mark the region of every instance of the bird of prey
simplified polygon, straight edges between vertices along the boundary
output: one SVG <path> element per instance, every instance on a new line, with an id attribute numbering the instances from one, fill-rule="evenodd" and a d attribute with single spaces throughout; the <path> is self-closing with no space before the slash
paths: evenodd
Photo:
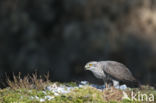
<path id="1" fill-rule="evenodd" d="M 100 62 L 94 61 L 90 61 L 92 62 L 88 62 L 85 66 L 85 69 L 91 71 L 94 75 L 95 77 L 103 80 L 105 84 L 105 85 L 107 89 L 110 85 L 111 84 L 113 83 L 114 88 L 115 87 L 120 86 L 119 83 L 119 82 L 123 82 L 127 83 L 131 82 L 132 83 L 137 83 L 136 79 L 134 77 L 130 71 L 124 64 L 114 61 L 98 61 Z"/>

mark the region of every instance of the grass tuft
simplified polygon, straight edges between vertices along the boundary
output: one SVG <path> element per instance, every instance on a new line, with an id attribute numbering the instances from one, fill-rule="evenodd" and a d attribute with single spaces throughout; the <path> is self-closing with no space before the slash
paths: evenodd
<path id="1" fill-rule="evenodd" d="M 8 79 L 10 78 L 7 79 L 7 83 L 10 88 L 15 90 L 18 89 L 22 88 L 31 89 L 43 90 L 48 83 L 50 83 L 49 77 L 49 73 L 48 72 L 45 76 L 44 74 L 44 77 L 40 76 L 38 77 L 37 73 L 35 73 L 31 75 L 29 75 L 29 74 L 23 77 L 22 79 L 21 74 L 19 71 L 19 73 L 16 77 L 13 73 L 13 80 Z"/>

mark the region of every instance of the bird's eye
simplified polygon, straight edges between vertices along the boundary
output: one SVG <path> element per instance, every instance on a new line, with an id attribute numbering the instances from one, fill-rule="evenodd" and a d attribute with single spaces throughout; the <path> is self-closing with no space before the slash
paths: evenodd
<path id="1" fill-rule="evenodd" d="M 92 66 L 92 64 L 89 64 L 89 66 Z"/>

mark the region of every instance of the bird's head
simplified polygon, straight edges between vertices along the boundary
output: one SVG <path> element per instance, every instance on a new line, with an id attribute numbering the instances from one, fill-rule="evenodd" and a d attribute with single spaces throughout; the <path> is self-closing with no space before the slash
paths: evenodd
<path id="1" fill-rule="evenodd" d="M 90 70 L 91 71 L 96 69 L 97 67 L 97 62 L 95 61 L 91 61 L 93 62 L 88 62 L 85 66 L 86 71 L 87 70 Z"/>

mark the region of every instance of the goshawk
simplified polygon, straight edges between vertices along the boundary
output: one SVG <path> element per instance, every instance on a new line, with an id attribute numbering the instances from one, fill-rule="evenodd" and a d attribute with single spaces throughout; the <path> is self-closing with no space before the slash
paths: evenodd
<path id="1" fill-rule="evenodd" d="M 96 62 L 98 61 L 91 61 L 93 62 L 88 62 L 85 66 L 86 70 L 87 70 L 91 71 L 94 75 L 96 77 L 103 80 L 105 84 L 106 87 L 108 87 L 112 82 L 114 87 L 119 86 L 119 82 L 121 81 L 122 82 L 129 83 L 129 82 L 133 83 L 137 83 L 136 79 L 134 77 L 130 71 L 124 64 L 114 61 L 102 61 Z"/>

